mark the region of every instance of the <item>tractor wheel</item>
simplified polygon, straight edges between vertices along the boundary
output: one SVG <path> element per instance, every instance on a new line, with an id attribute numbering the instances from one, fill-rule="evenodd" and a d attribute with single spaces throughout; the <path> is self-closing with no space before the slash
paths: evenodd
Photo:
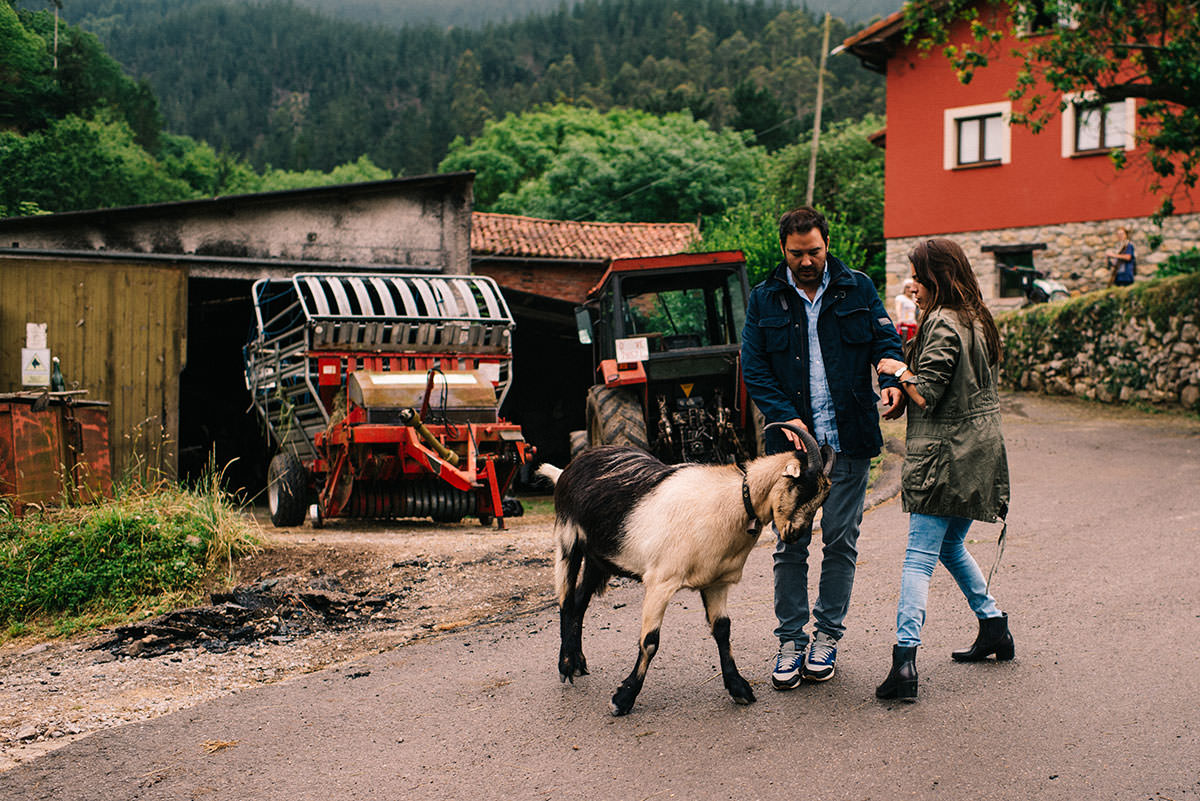
<path id="1" fill-rule="evenodd" d="M 295 455 L 289 452 L 276 454 L 271 461 L 268 468 L 268 484 L 267 488 L 268 504 L 272 522 L 277 527 L 289 527 L 302 525 L 307 511 L 308 475 L 303 465 Z"/>
<path id="2" fill-rule="evenodd" d="M 617 445 L 634 447 L 649 451 L 645 420 L 641 405 L 634 394 L 627 390 L 596 385 L 588 390 L 586 412 L 588 424 L 588 444 L 592 447 L 604 445 Z"/>
<path id="3" fill-rule="evenodd" d="M 574 460 L 578 453 L 588 447 L 588 432 L 583 430 L 569 431 L 569 460 Z"/>

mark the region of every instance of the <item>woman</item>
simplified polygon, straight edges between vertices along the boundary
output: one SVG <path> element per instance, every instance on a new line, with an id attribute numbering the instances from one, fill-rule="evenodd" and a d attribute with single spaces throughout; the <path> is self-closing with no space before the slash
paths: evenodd
<path id="1" fill-rule="evenodd" d="M 897 328 L 905 342 L 909 341 L 915 333 L 917 318 L 917 306 L 913 298 L 914 290 L 913 286 L 915 282 L 910 278 L 904 281 L 901 293 L 894 297 L 894 318 Z"/>
<path id="2" fill-rule="evenodd" d="M 948 239 L 932 239 L 919 243 L 909 255 L 917 305 L 922 311 L 916 336 L 908 348 L 908 365 L 889 358 L 878 362 L 878 374 L 897 376 L 909 400 L 906 457 L 902 473 L 902 503 L 910 518 L 909 538 L 903 567 L 891 672 L 877 690 L 879 699 L 917 699 L 916 652 L 924 619 L 930 579 L 939 558 L 954 578 L 979 621 L 979 634 L 971 648 L 951 654 L 956 661 L 978 661 L 994 654 L 999 661 L 1013 658 L 1014 648 L 1006 617 L 999 609 L 978 566 L 963 544 L 972 520 L 991 522 L 1006 516 L 1009 493 L 1006 453 L 1001 432 L 997 383 L 1000 348 L 999 333 L 983 299 L 970 264 L 960 246 Z"/>
<path id="3" fill-rule="evenodd" d="M 1124 227 L 1119 227 L 1116 249 L 1106 253 L 1111 270 L 1109 286 L 1125 286 L 1133 283 L 1136 272 L 1136 258 L 1133 244 L 1129 239 L 1128 230 Z"/>

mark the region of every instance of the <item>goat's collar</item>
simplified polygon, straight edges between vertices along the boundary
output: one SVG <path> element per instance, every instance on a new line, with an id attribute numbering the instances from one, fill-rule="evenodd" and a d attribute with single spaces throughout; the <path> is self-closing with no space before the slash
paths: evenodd
<path id="1" fill-rule="evenodd" d="M 762 523 L 758 518 L 753 506 L 751 500 L 746 471 L 739 464 L 738 468 L 742 475 L 741 487 L 741 491 L 744 508 L 749 517 L 747 532 L 753 536 L 757 535 L 761 527 Z"/>

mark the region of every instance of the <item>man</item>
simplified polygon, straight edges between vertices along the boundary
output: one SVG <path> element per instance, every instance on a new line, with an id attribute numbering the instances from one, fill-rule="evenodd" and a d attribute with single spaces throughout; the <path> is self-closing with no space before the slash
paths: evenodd
<path id="1" fill-rule="evenodd" d="M 781 216 L 779 232 L 784 262 L 751 291 L 742 340 L 742 370 L 749 394 L 768 422 L 788 422 L 809 431 L 820 445 L 829 444 L 836 452 L 831 491 L 822 508 L 823 551 L 818 596 L 811 612 L 815 627 L 811 643 L 805 629 L 810 617 L 808 598 L 808 539 L 788 545 L 779 540 L 774 553 L 775 607 L 780 645 L 772 677 L 775 689 L 794 689 L 804 678 L 823 682 L 834 675 L 838 639 L 842 637 L 854 578 L 859 530 L 871 458 L 879 453 L 882 444 L 872 370 L 881 358 L 903 359 L 899 335 L 866 274 L 850 269 L 828 253 L 829 227 L 822 213 L 804 206 Z M 897 380 L 891 376 L 880 379 L 886 417 L 893 418 L 903 413 L 902 396 Z M 767 433 L 767 452 L 803 447 L 795 434 L 773 430 Z"/>

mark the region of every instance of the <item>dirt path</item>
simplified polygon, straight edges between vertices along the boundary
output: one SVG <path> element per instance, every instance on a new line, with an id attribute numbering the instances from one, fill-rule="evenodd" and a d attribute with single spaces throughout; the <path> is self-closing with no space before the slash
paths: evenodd
<path id="1" fill-rule="evenodd" d="M 467 523 L 444 525 L 408 521 L 402 525 L 335 522 L 318 531 L 307 527 L 276 530 L 259 514 L 265 546 L 263 552 L 242 559 L 236 566 L 237 584 L 274 587 L 282 583 L 310 586 L 340 598 L 387 599 L 382 605 L 348 607 L 347 614 L 331 617 L 308 615 L 298 633 L 258 637 L 247 643 L 218 648 L 211 640 L 149 658 L 119 655 L 95 647 L 110 636 L 104 633 L 51 642 L 15 641 L 0 647 L 0 772 L 34 758 L 92 732 L 169 713 L 255 685 L 267 684 L 432 636 L 544 607 L 552 603 L 551 531 L 553 520 L 548 496 L 525 499 L 529 514 L 508 520 L 506 531 Z"/>
<path id="2" fill-rule="evenodd" d="M 425 520 L 397 523 L 327 522 L 324 528 L 273 529 L 264 509 L 255 513 L 265 549 L 236 563 L 236 584 L 274 589 L 303 587 L 347 599 L 387 600 L 381 605 L 351 605 L 347 613 L 334 616 L 307 615 L 298 629 L 271 625 L 247 642 L 204 641 L 149 657 L 132 655 L 140 650 L 136 641 L 106 650 L 98 647 L 113 636 L 109 631 L 54 642 L 16 641 L 0 646 L 0 773 L 48 753 L 90 733 L 156 717 L 255 686 L 267 684 L 482 623 L 498 621 L 553 605 L 552 499 L 548 495 L 524 497 L 525 515 L 506 520 L 506 530 L 480 526 L 476 521 L 442 526 Z M 873 480 L 868 507 L 892 497 L 898 490 L 898 459 L 892 454 Z M 902 422 L 884 425 L 893 452 L 902 433 Z"/>

